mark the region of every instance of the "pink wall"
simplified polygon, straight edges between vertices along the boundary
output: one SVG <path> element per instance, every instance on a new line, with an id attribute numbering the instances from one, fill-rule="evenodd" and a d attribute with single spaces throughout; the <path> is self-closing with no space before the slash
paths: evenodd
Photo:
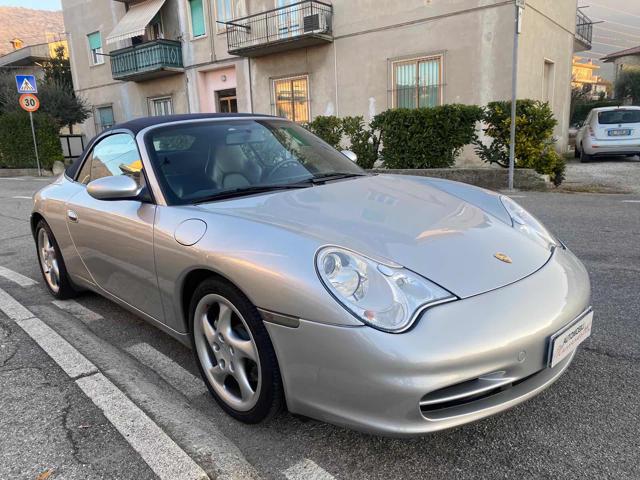
<path id="1" fill-rule="evenodd" d="M 198 73 L 198 87 L 200 112 L 216 112 L 217 108 L 215 94 L 216 91 L 236 88 L 236 76 L 235 67 L 227 67 L 229 68 L 207 71 Z M 223 76 L 226 76 L 226 81 L 223 81 Z"/>

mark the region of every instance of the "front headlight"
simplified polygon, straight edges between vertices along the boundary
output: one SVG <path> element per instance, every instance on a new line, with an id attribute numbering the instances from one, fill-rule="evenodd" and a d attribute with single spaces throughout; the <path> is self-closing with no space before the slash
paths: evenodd
<path id="1" fill-rule="evenodd" d="M 327 288 L 342 305 L 368 325 L 384 331 L 398 333 L 409 328 L 423 309 L 430 305 L 456 299 L 453 294 L 418 275 L 398 265 L 384 264 L 346 249 L 335 247 L 324 247 L 316 254 L 316 267 L 321 280 Z"/>
<path id="2" fill-rule="evenodd" d="M 508 213 L 512 221 L 512 226 L 546 248 L 550 249 L 559 245 L 559 243 L 549 231 L 538 220 L 512 199 L 506 196 L 501 196 L 500 199 L 502 204 Z"/>

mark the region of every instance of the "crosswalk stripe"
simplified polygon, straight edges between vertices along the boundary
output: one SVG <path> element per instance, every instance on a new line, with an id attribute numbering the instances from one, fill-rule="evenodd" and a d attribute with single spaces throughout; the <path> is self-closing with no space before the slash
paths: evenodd
<path id="1" fill-rule="evenodd" d="M 334 477 L 311 460 L 306 459 L 294 465 L 283 472 L 284 476 L 289 480 L 334 480 Z"/>
<path id="2" fill-rule="evenodd" d="M 189 398 L 199 396 L 206 393 L 207 389 L 203 381 L 189 372 L 176 362 L 151 346 L 145 343 L 139 343 L 126 348 L 134 357 L 157 373 L 168 383 Z"/>
<path id="3" fill-rule="evenodd" d="M 19 273 L 2 266 L 0 266 L 0 276 L 5 278 L 23 287 L 27 287 L 32 286 L 38 283 L 34 280 Z"/>
<path id="4" fill-rule="evenodd" d="M 95 321 L 104 319 L 101 315 L 91 310 L 77 302 L 73 300 L 55 300 L 51 302 L 59 308 L 74 316 L 85 323 L 89 323 Z"/>

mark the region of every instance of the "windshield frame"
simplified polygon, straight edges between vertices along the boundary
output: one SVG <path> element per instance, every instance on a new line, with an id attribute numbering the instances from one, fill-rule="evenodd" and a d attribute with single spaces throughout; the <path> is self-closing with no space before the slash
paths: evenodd
<path id="1" fill-rule="evenodd" d="M 144 165 L 149 167 L 146 172 L 151 172 L 150 184 L 157 193 L 158 204 L 170 206 L 186 206 L 199 204 L 198 197 L 184 201 L 176 201 L 172 200 L 173 192 L 167 196 L 167 184 L 162 171 L 159 170 L 156 159 L 152 157 L 155 153 L 151 134 L 156 130 L 192 124 L 207 124 L 254 122 L 259 124 L 275 122 L 289 124 L 304 129 L 301 125 L 283 118 L 277 117 L 256 115 L 256 116 L 231 116 L 225 117 L 189 119 L 157 124 L 146 127 L 137 133 L 136 138 Z M 305 129 L 305 133 L 310 135 L 323 146 L 344 157 L 345 165 L 349 165 L 353 172 L 332 172 L 337 174 L 346 174 L 345 180 L 371 175 L 371 173 L 363 169 L 354 162 L 316 135 Z M 315 176 L 309 175 L 306 179 L 302 178 L 278 184 L 272 184 L 275 188 L 279 185 L 295 184 L 307 180 L 314 180 Z M 268 193 L 268 191 L 255 193 L 248 192 L 246 196 Z M 322 185 L 328 182 L 323 179 L 315 185 Z M 283 191 L 284 189 L 273 188 L 273 191 Z M 260 187 L 260 183 L 251 186 Z M 335 180 L 342 180 L 340 177 Z M 334 181 L 332 178 L 327 181 Z"/>

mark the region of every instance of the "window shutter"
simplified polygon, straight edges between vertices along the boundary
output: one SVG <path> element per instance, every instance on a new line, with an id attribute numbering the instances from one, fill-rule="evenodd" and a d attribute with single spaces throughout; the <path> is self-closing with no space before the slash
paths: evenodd
<path id="1" fill-rule="evenodd" d="M 88 39 L 90 48 L 92 50 L 98 49 L 102 47 L 101 36 L 100 32 L 95 32 L 88 35 Z"/>
<path id="2" fill-rule="evenodd" d="M 203 4 L 202 0 L 189 0 L 191 15 L 192 33 L 194 37 L 201 36 L 205 34 L 205 20 L 204 15 Z"/>

